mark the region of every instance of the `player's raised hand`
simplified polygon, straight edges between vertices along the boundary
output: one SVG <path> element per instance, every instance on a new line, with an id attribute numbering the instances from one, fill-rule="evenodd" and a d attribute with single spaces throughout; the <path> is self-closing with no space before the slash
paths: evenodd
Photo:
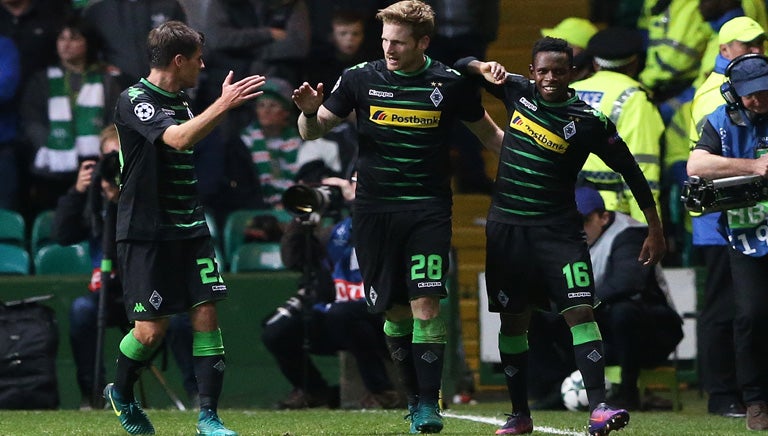
<path id="1" fill-rule="evenodd" d="M 232 83 L 234 75 L 233 71 L 229 71 L 222 84 L 222 91 L 220 99 L 228 108 L 233 108 L 241 105 L 244 103 L 257 97 L 264 92 L 257 90 L 264 85 L 266 78 L 261 75 L 254 75 L 246 77 L 236 82 Z"/>
<path id="2" fill-rule="evenodd" d="M 505 67 L 501 64 L 495 61 L 489 61 L 487 62 L 482 62 L 480 66 L 480 70 L 483 76 L 488 82 L 496 84 L 501 84 L 505 81 L 507 74 Z"/>
<path id="3" fill-rule="evenodd" d="M 292 99 L 301 112 L 307 114 L 313 114 L 317 112 L 323 101 L 324 91 L 324 86 L 322 83 L 318 83 L 317 88 L 313 88 L 309 83 L 304 82 L 301 86 L 293 91 Z"/>

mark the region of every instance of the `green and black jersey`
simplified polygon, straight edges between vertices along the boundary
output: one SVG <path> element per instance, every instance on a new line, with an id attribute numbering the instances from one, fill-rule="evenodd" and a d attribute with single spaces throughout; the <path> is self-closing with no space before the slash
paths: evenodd
<path id="1" fill-rule="evenodd" d="M 510 74 L 503 85 L 494 85 L 484 81 L 487 90 L 505 103 L 508 115 L 493 198 L 488 220 L 520 225 L 551 225 L 577 216 L 574 192 L 577 176 L 590 153 L 597 155 L 613 170 L 623 175 L 641 208 L 653 206 L 654 201 L 646 180 L 628 147 L 618 134 L 614 124 L 602 113 L 577 98 L 575 92 L 570 90 L 572 97 L 561 103 L 548 103 L 539 98 L 535 85 L 523 76 Z M 463 69 L 469 60 L 459 60 L 457 69 Z"/>
<path id="2" fill-rule="evenodd" d="M 343 73 L 324 105 L 328 109 L 338 117 L 346 117 L 352 110 L 356 111 L 359 146 L 359 156 L 357 161 L 358 177 L 355 205 L 356 210 L 378 212 L 422 209 L 433 204 L 439 207 L 450 207 L 451 201 L 449 154 L 448 139 L 456 123 L 463 121 L 472 122 L 480 120 L 484 113 L 478 90 L 458 72 L 428 57 L 426 64 L 418 72 L 408 73 L 388 71 L 384 60 L 363 63 L 348 69 Z"/>
<path id="3" fill-rule="evenodd" d="M 167 92 L 143 79 L 120 94 L 117 104 L 115 120 L 120 142 L 121 184 L 117 223 L 117 240 L 178 240 L 210 235 L 197 192 L 192 150 L 178 151 L 162 142 L 162 134 L 169 126 L 183 123 L 193 117 L 186 94 Z"/>

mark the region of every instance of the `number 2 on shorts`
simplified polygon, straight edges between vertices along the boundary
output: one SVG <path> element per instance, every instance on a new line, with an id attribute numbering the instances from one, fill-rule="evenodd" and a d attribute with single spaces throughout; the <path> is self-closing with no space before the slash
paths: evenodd
<path id="1" fill-rule="evenodd" d="M 212 283 L 223 282 L 223 281 L 218 273 L 216 273 L 216 268 L 213 259 L 209 258 L 198 258 L 197 261 L 197 265 L 201 266 L 200 272 L 200 276 L 202 284 L 207 284 Z"/>

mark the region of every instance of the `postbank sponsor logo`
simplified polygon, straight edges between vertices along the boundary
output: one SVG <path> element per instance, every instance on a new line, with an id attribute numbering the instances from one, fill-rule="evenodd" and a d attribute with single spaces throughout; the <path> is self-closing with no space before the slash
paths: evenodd
<path id="1" fill-rule="evenodd" d="M 515 111 L 510 122 L 510 127 L 515 130 L 522 132 L 533 138 L 540 146 L 560 154 L 564 153 L 568 148 L 569 144 L 565 139 L 541 126 L 532 120 L 527 118 L 517 111 Z"/>
<path id="2" fill-rule="evenodd" d="M 413 110 L 398 108 L 392 108 L 376 106 L 371 106 L 369 119 L 373 122 L 380 125 L 420 128 L 434 128 L 440 123 L 441 111 Z"/>

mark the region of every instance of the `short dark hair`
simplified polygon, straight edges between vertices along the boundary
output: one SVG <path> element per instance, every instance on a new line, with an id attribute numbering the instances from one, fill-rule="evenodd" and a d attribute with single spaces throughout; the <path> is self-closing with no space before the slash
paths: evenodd
<path id="1" fill-rule="evenodd" d="M 188 57 L 192 56 L 196 51 L 204 45 L 204 35 L 179 21 L 168 21 L 161 24 L 150 31 L 147 40 L 150 68 L 161 68 L 169 65 L 173 58 L 178 54 Z"/>
<path id="2" fill-rule="evenodd" d="M 361 23 L 365 28 L 365 23 L 366 19 L 363 14 L 355 10 L 347 9 L 342 9 L 334 12 L 332 19 L 332 25 L 343 25 L 354 24 Z"/>
<path id="3" fill-rule="evenodd" d="M 536 56 L 539 52 L 559 52 L 566 53 L 569 61 L 569 65 L 573 66 L 573 50 L 565 39 L 557 38 L 546 36 L 535 42 L 532 51 L 532 64 L 535 60 Z"/>
<path id="4" fill-rule="evenodd" d="M 59 35 L 66 30 L 70 30 L 73 34 L 80 35 L 86 40 L 86 64 L 89 66 L 97 62 L 103 45 L 101 36 L 96 29 L 79 15 L 71 14 L 66 16 L 58 34 Z"/>

